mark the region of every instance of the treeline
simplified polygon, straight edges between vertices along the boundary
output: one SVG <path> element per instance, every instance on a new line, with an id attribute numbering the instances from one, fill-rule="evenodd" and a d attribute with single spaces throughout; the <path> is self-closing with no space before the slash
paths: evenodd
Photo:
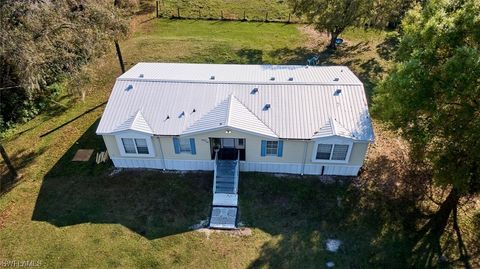
<path id="1" fill-rule="evenodd" d="M 83 66 L 93 59 L 101 56 L 113 46 L 113 42 L 127 34 L 129 14 L 136 2 L 124 2 L 109 0 L 67 0 L 63 1 L 49 0 L 28 0 L 20 1 L 0 0 L 0 27 L 1 31 L 0 66 L 0 133 L 16 123 L 26 121 L 52 105 L 56 96 L 60 94 L 63 89 L 65 78 L 80 71 Z"/>

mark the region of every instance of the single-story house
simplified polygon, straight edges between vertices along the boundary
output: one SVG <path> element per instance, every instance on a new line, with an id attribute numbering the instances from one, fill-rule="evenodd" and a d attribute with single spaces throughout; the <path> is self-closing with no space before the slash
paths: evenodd
<path id="1" fill-rule="evenodd" d="M 239 170 L 282 173 L 321 175 L 357 175 L 364 161 L 369 143 L 373 143 L 374 135 L 363 84 L 348 67 L 342 66 L 256 65 L 212 64 L 139 63 L 117 79 L 96 132 L 103 137 L 111 159 L 116 167 L 151 168 L 174 170 L 214 170 L 214 159 L 239 159 Z"/>

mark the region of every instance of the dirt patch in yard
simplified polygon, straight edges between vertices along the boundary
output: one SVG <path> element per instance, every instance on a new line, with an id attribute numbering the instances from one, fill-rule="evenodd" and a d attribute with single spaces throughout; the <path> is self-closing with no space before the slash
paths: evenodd
<path id="1" fill-rule="evenodd" d="M 307 43 L 306 41 L 305 46 L 308 48 L 317 49 L 325 47 L 328 44 L 329 36 L 326 32 L 320 32 L 314 29 L 314 27 L 310 25 L 298 25 L 298 29 L 301 33 L 305 34 L 308 38 Z"/>

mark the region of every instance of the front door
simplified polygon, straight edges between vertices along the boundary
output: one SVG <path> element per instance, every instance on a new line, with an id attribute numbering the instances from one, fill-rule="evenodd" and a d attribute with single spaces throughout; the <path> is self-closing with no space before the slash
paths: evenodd
<path id="1" fill-rule="evenodd" d="M 218 148 L 218 159 L 225 160 L 236 160 L 240 153 L 240 160 L 245 160 L 245 139 L 241 138 L 210 138 L 210 141 L 212 150 L 211 155 L 212 153 L 212 159 L 216 158 L 215 157 L 215 148 Z"/>

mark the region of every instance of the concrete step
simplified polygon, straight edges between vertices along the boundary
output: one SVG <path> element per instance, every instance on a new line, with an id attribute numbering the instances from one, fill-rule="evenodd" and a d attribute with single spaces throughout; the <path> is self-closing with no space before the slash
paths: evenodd
<path id="1" fill-rule="evenodd" d="M 234 229 L 236 228 L 236 224 L 237 212 L 238 211 L 237 207 L 236 207 L 213 206 L 212 208 L 210 222 L 209 227 L 211 228 L 224 229 Z"/>

